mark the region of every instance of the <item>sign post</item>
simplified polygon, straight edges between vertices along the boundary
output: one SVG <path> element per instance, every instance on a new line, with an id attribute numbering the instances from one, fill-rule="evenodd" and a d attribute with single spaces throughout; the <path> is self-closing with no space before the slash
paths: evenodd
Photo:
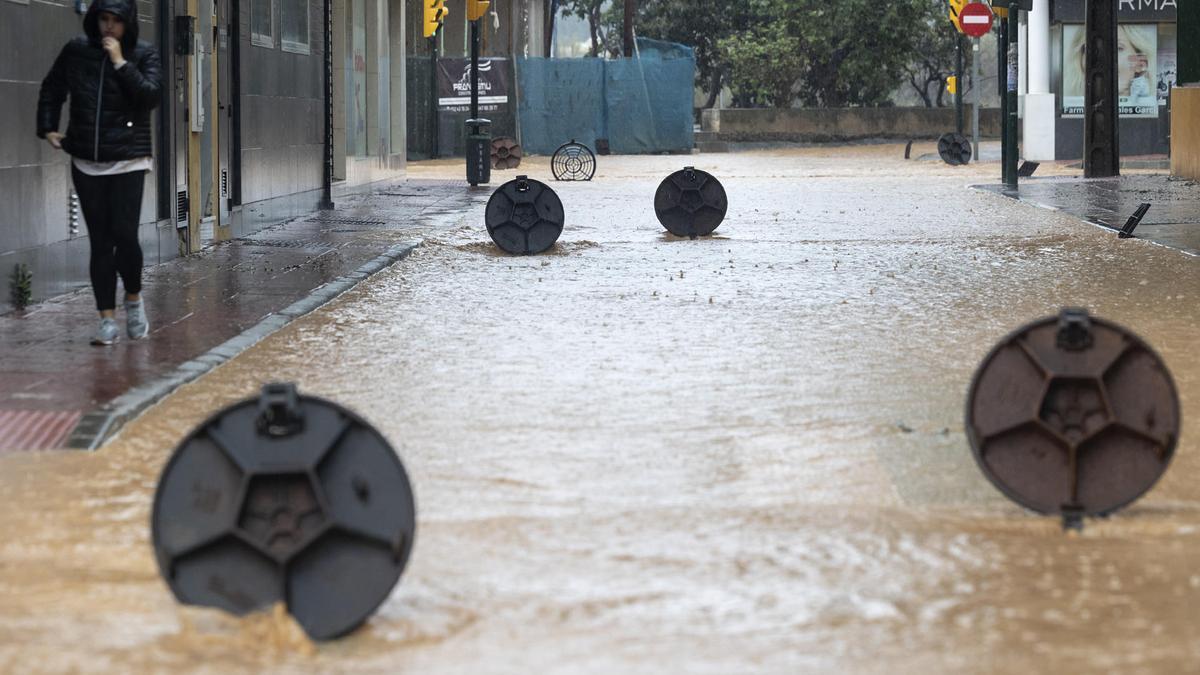
<path id="1" fill-rule="evenodd" d="M 1016 7 L 1010 7 L 1008 19 L 1007 79 L 1006 134 L 1009 142 L 1003 168 L 1004 182 L 1008 187 L 1016 188 L 1018 184 L 1017 167 L 1019 156 L 1018 131 L 1018 83 L 1019 77 L 1018 12 Z"/>
<path id="2" fill-rule="evenodd" d="M 1033 0 L 993 0 L 993 9 L 1005 20 L 1000 23 L 1001 34 L 1000 49 L 1002 57 L 1000 66 L 1004 87 L 1001 92 L 1001 98 L 1003 105 L 1003 115 L 1002 124 L 1004 131 L 1002 155 L 1002 177 L 1006 186 L 1016 188 L 1018 184 L 1017 166 L 1019 158 L 1018 135 L 1018 11 L 1031 11 Z"/>
<path id="3" fill-rule="evenodd" d="M 979 131 L 981 99 L 981 89 L 979 85 L 980 75 L 980 38 L 975 38 L 973 42 L 971 87 L 974 94 L 974 103 L 972 117 L 972 128 L 973 160 L 979 161 Z"/>
<path id="4" fill-rule="evenodd" d="M 956 44 L 956 85 L 955 89 L 956 121 L 956 132 L 961 135 L 964 130 L 963 87 L 963 42 L 962 35 L 960 34 L 955 36 Z"/>
<path id="5" fill-rule="evenodd" d="M 959 34 L 955 36 L 956 48 L 955 86 L 953 93 L 955 97 L 956 119 L 956 133 L 962 135 L 964 127 L 963 100 L 962 96 L 963 68 L 963 57 L 962 36 L 964 29 L 961 19 L 967 0 L 949 0 L 948 4 L 951 23 Z"/>
<path id="6" fill-rule="evenodd" d="M 437 33 L 443 24 L 448 11 L 445 7 L 445 0 L 423 0 L 423 36 L 429 39 L 431 64 L 430 73 L 431 80 L 430 87 L 431 100 L 430 107 L 432 118 L 432 142 L 430 154 L 431 159 L 436 159 L 438 155 L 438 138 L 439 134 L 437 108 L 437 69 L 438 54 Z"/>
<path id="7" fill-rule="evenodd" d="M 431 125 L 432 132 L 431 137 L 430 159 L 438 159 L 438 138 L 440 133 L 438 115 L 438 91 L 437 87 L 438 57 L 438 47 L 436 34 L 429 37 L 430 51 L 430 103 Z"/>
<path id="8" fill-rule="evenodd" d="M 466 13 L 470 26 L 470 117 L 467 121 L 466 156 L 466 170 L 468 183 L 473 186 L 490 182 L 491 158 L 491 140 L 488 128 L 490 121 L 479 117 L 479 96 L 480 82 L 479 78 L 481 41 L 480 23 L 488 8 L 491 0 L 468 0 Z"/>
<path id="9" fill-rule="evenodd" d="M 959 12 L 958 21 L 963 33 L 973 38 L 972 69 L 972 77 L 971 84 L 974 95 L 974 103 L 972 117 L 972 133 L 973 159 L 979 160 L 979 109 L 981 100 L 980 91 L 977 85 L 979 78 L 979 39 L 990 31 L 993 23 L 993 15 L 990 7 L 982 2 L 971 2 L 963 7 Z M 960 115 L 960 129 L 961 134 L 961 112 Z M 961 55 L 959 68 L 961 69 Z"/>

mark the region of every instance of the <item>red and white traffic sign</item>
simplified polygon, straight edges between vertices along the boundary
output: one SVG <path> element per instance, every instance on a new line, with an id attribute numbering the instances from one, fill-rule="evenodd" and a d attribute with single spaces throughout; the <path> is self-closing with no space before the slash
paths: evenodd
<path id="1" fill-rule="evenodd" d="M 980 2 L 971 2 L 962 9 L 959 15 L 959 20 L 963 33 L 972 37 L 981 37 L 990 31 L 993 21 L 993 14 L 991 9 L 987 4 Z"/>

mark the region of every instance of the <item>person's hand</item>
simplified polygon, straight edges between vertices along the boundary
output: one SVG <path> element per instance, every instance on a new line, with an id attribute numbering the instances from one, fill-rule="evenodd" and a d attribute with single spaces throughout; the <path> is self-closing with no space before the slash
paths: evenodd
<path id="1" fill-rule="evenodd" d="M 115 66 L 119 66 L 125 61 L 123 57 L 120 40 L 110 37 L 104 37 L 102 41 L 102 46 Z"/>
<path id="2" fill-rule="evenodd" d="M 62 150 L 62 141 L 65 137 L 64 134 L 57 132 L 48 132 L 45 137 L 49 144 L 56 149 Z"/>

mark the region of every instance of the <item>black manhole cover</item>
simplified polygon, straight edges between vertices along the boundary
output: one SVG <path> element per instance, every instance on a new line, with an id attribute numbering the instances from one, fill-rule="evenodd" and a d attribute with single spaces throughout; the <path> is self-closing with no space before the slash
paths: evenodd
<path id="1" fill-rule="evenodd" d="M 557 181 L 590 181 L 594 176 L 596 169 L 596 161 L 594 153 L 585 145 L 572 140 L 558 148 L 552 156 L 552 173 Z"/>
<path id="2" fill-rule="evenodd" d="M 241 615 L 282 601 L 310 637 L 320 640 L 335 638 L 362 624 L 389 595 L 406 565 L 415 535 L 415 508 L 410 484 L 401 462 L 389 444 L 373 427 L 345 408 L 319 398 L 298 395 L 293 384 L 266 385 L 260 398 L 246 400 L 220 411 L 194 430 L 176 449 L 160 478 L 152 513 L 152 538 L 160 570 L 179 602 L 220 608 Z"/>
<path id="3" fill-rule="evenodd" d="M 524 176 L 519 176 L 514 180 L 503 184 L 491 196 L 485 209 L 485 223 L 490 237 L 502 249 L 509 253 L 521 255 L 541 253 L 554 245 L 563 231 L 565 216 L 563 205 L 556 193 L 548 185 Z"/>
<path id="4" fill-rule="evenodd" d="M 708 236 L 721 224 L 727 212 L 728 202 L 725 190 L 719 181 L 709 173 L 689 166 L 668 176 L 660 185 L 656 193 L 654 204 L 656 214 L 661 224 L 669 231 L 677 236 L 694 239 L 700 236 Z"/>
<path id="5" fill-rule="evenodd" d="M 969 163 L 972 157 L 972 146 L 971 141 L 961 134 L 955 133 L 948 133 L 941 136 L 938 141 L 938 152 L 943 161 L 951 165 L 965 165 Z"/>
<path id="6" fill-rule="evenodd" d="M 966 429 L 976 460 L 987 478 L 1013 501 L 1038 512 L 1071 515 L 1104 515 L 1126 506 L 1147 492 L 1165 471 L 1175 450 L 1180 428 L 1179 399 L 1171 377 L 1161 358 L 1139 337 L 1119 325 L 1089 316 L 1085 310 L 1069 309 L 1056 316 L 1035 321 L 1006 336 L 984 359 L 971 383 L 966 410 Z"/>

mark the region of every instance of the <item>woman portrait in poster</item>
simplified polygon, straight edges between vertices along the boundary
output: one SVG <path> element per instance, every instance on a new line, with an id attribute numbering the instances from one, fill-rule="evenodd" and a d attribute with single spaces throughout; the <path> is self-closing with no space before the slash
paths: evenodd
<path id="1" fill-rule="evenodd" d="M 1119 104 L 1123 109 L 1156 105 L 1157 101 L 1155 77 L 1156 71 L 1155 63 L 1157 42 L 1157 24 L 1120 24 L 1117 33 L 1117 85 Z M 1086 80 L 1085 72 L 1086 32 L 1081 25 L 1064 26 L 1064 43 L 1066 47 L 1064 58 L 1063 86 L 1064 108 L 1082 107 Z M 1132 114 L 1133 110 L 1122 110 L 1122 114 Z"/>

